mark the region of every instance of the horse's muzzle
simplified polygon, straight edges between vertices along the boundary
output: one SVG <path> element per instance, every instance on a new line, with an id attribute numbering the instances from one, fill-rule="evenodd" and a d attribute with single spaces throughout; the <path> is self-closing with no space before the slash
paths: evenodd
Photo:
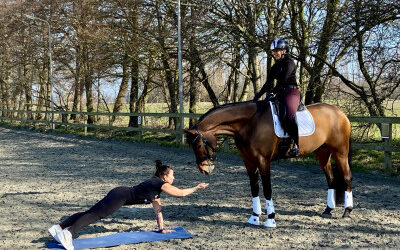
<path id="1" fill-rule="evenodd" d="M 210 161 L 211 160 L 207 160 L 205 161 L 204 161 L 198 164 L 199 171 L 203 174 L 209 175 L 213 171 L 215 167 L 214 162 Z"/>

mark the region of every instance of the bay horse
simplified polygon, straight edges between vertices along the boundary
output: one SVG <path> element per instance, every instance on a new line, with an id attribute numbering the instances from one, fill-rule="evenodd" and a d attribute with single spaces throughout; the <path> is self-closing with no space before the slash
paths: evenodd
<path id="1" fill-rule="evenodd" d="M 264 225 L 266 227 L 276 227 L 275 216 L 275 209 L 273 205 L 270 172 L 271 161 L 281 158 L 289 158 L 288 152 L 282 157 L 278 157 L 278 145 L 283 139 L 276 136 L 274 132 L 273 120 L 270 105 L 264 101 L 248 101 L 222 105 L 211 109 L 201 117 L 193 127 L 184 131 L 196 157 L 196 163 L 201 173 L 210 174 L 214 168 L 217 140 L 217 135 L 224 135 L 233 136 L 236 146 L 242 157 L 250 180 L 253 212 L 248 221 L 251 225 L 259 225 L 259 217 L 261 213 L 261 208 L 259 194 L 259 174 L 262 181 L 264 195 L 266 200 L 266 213 L 268 217 Z M 313 134 L 299 138 L 299 156 L 314 152 L 325 175 L 328 184 L 327 205 L 321 216 L 331 217 L 331 211 L 335 208 L 338 197 L 344 197 L 344 210 L 343 217 L 348 217 L 353 208 L 352 183 L 352 175 L 349 164 L 350 135 L 351 129 L 350 122 L 344 113 L 335 106 L 323 103 L 319 103 L 306 106 L 312 116 L 315 124 L 315 130 Z M 331 156 L 335 159 L 337 167 L 331 165 Z"/>

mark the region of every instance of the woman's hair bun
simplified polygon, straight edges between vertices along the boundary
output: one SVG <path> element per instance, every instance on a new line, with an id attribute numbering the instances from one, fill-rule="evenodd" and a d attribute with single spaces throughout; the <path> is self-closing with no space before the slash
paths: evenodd
<path id="1" fill-rule="evenodd" d="M 157 160 L 155 161 L 156 165 L 156 170 L 154 174 L 156 176 L 161 178 L 162 176 L 167 175 L 172 168 L 166 165 L 163 165 L 161 161 L 162 160 Z"/>
<path id="2" fill-rule="evenodd" d="M 157 168 L 162 166 L 162 164 L 161 160 L 157 160 L 155 161 L 156 165 Z"/>

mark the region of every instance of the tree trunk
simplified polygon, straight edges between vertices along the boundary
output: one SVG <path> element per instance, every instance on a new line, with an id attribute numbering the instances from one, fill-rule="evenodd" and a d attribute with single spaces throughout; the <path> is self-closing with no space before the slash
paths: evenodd
<path id="1" fill-rule="evenodd" d="M 253 40 L 249 39 L 247 39 L 248 54 L 249 60 L 249 70 L 248 74 L 250 77 L 253 87 L 254 94 L 256 94 L 260 88 L 261 84 L 261 78 L 260 74 L 259 63 L 257 53 L 257 44 L 255 44 Z M 255 12 L 255 6 L 253 6 L 249 4 L 247 7 L 246 19 L 247 22 L 249 35 L 252 37 L 257 37 L 256 34 L 256 19 L 258 18 L 256 13 Z"/>
<path id="2" fill-rule="evenodd" d="M 196 107 L 197 105 L 198 92 L 197 87 L 197 76 L 196 72 L 197 72 L 195 65 L 193 62 L 190 62 L 189 81 L 189 113 L 196 113 L 197 109 Z M 193 118 L 190 118 L 189 121 L 189 127 L 192 127 L 196 122 L 197 121 Z"/>
<path id="3" fill-rule="evenodd" d="M 113 109 L 113 113 L 117 113 L 120 112 L 122 107 L 124 103 L 124 99 L 126 95 L 129 83 L 129 76 L 130 78 L 129 71 L 129 62 L 128 60 L 129 58 L 126 52 L 125 54 L 122 63 L 122 70 L 123 70 L 122 74 L 122 78 L 118 94 L 115 100 L 114 106 Z M 116 116 L 112 116 L 111 121 L 111 122 L 115 122 Z"/>
<path id="4" fill-rule="evenodd" d="M 79 110 L 79 105 L 81 101 L 82 91 L 81 93 L 82 85 L 81 77 L 82 71 L 82 52 L 81 45 L 77 44 L 75 47 L 76 56 L 75 63 L 74 87 L 74 92 L 72 110 L 74 112 L 78 112 Z M 76 114 L 71 114 L 70 119 L 75 121 L 76 123 L 78 120 L 78 118 Z"/>
<path id="5" fill-rule="evenodd" d="M 217 97 L 209 82 L 207 73 L 206 73 L 205 69 L 205 65 L 202 60 L 200 56 L 200 54 L 195 44 L 194 43 L 192 49 L 191 47 L 191 52 L 192 52 L 190 57 L 193 62 L 196 66 L 199 69 L 201 78 L 200 80 L 205 88 L 214 107 L 219 105 L 219 102 Z"/>
<path id="6" fill-rule="evenodd" d="M 41 110 L 46 110 L 44 99 L 45 99 L 45 86 L 46 77 L 44 76 L 47 71 L 44 69 L 44 65 L 43 64 L 43 69 L 39 70 L 39 86 L 38 95 L 37 106 L 37 110 L 43 111 Z M 43 118 L 43 114 L 41 113 L 37 113 L 36 115 L 36 119 L 39 120 L 40 120 Z"/>
<path id="7" fill-rule="evenodd" d="M 148 94 L 149 94 L 152 86 L 153 76 L 153 69 L 152 69 L 154 64 L 153 59 L 151 56 L 149 59 L 149 64 L 148 66 L 146 79 L 143 84 L 143 90 L 138 99 L 136 103 L 135 112 L 140 113 L 144 113 L 145 111 L 145 106 Z M 144 120 L 142 120 L 142 125 L 144 124 Z"/>
<path id="8" fill-rule="evenodd" d="M 166 31 L 165 23 L 163 21 L 163 16 L 160 9 L 160 4 L 157 0 L 156 5 L 156 12 L 157 22 L 158 38 L 157 38 L 160 48 L 161 57 L 161 61 L 165 75 L 165 78 L 169 95 L 170 104 L 169 109 L 169 113 L 177 113 L 177 92 L 176 79 L 169 64 L 170 57 L 168 49 L 165 43 L 166 39 L 165 35 Z M 172 128 L 172 119 L 174 122 L 174 128 L 176 129 L 178 125 L 177 122 L 177 118 L 169 119 L 169 128 Z"/>
<path id="9" fill-rule="evenodd" d="M 135 59 L 132 61 L 131 70 L 131 87 L 130 92 L 129 109 L 131 113 L 134 113 L 136 109 L 136 104 L 138 99 L 139 83 L 139 64 L 137 58 L 133 58 Z M 129 122 L 128 126 L 131 127 L 137 127 L 138 125 L 138 117 L 136 116 L 130 116 L 129 118 Z"/>
<path id="10" fill-rule="evenodd" d="M 308 64 L 306 60 L 309 54 L 309 27 L 307 26 L 305 12 L 304 14 L 305 4 L 304 0 L 290 0 L 290 4 L 291 24 L 291 32 L 295 41 L 296 41 L 298 48 L 298 59 L 300 63 L 299 72 L 300 72 L 299 79 L 299 88 L 301 93 L 306 93 L 307 83 L 306 84 L 307 78 L 307 74 L 306 76 L 307 71 L 311 72 L 311 68 L 309 64 Z"/>
<path id="11" fill-rule="evenodd" d="M 30 73 L 26 64 L 26 62 L 24 62 L 24 74 L 23 78 L 24 80 L 23 85 L 24 83 L 24 88 L 26 107 L 26 111 L 32 111 L 32 107 L 33 105 L 32 100 L 33 102 L 32 95 L 32 87 L 31 82 L 32 84 L 32 79 L 28 79 L 28 76 Z M 32 120 L 33 120 L 33 113 L 27 113 L 27 119 Z M 30 78 L 32 78 L 31 76 Z"/>
<path id="12" fill-rule="evenodd" d="M 340 1 L 338 0 L 328 0 L 327 3 L 327 12 L 323 27 L 321 33 L 320 39 L 318 44 L 317 57 L 321 59 L 316 60 L 310 72 L 310 79 L 307 90 L 306 94 L 305 103 L 307 105 L 313 103 L 320 102 L 322 98 L 322 95 L 325 89 L 325 87 L 321 80 L 321 76 L 324 65 L 324 61 L 326 60 L 330 46 L 330 42 L 334 33 L 334 27 L 336 23 L 337 16 L 337 12 Z"/>
<path id="13" fill-rule="evenodd" d="M 88 56 L 88 52 L 86 52 L 87 57 L 85 57 L 85 68 L 84 81 L 86 96 L 86 104 L 87 112 L 94 112 L 93 99 L 93 94 L 92 69 L 89 60 Z M 87 120 L 87 124 L 94 124 L 96 118 L 92 115 L 88 115 Z"/>
<path id="14" fill-rule="evenodd" d="M 248 70 L 245 79 L 243 89 L 241 95 L 239 99 L 240 102 L 247 100 L 248 95 L 249 91 L 249 88 L 251 81 L 250 77 L 252 64 L 249 57 L 248 62 Z"/>
<path id="15" fill-rule="evenodd" d="M 4 40 L 2 36 L 1 42 L 2 41 L 0 48 L 1 53 L 0 54 L 0 66 L 1 68 L 0 73 L 0 77 L 1 99 L 1 104 L 0 104 L 2 109 L 10 109 L 10 81 L 9 77 L 10 75 L 9 54 L 9 50 L 8 45 L 4 37 Z M 2 112 L 2 117 L 6 117 L 8 116 L 8 112 Z"/>

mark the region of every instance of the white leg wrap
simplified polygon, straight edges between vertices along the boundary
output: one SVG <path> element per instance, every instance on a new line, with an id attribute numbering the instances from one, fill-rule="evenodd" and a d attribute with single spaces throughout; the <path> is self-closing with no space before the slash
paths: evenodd
<path id="1" fill-rule="evenodd" d="M 261 215 L 261 209 L 260 198 L 258 197 L 253 197 L 252 200 L 253 213 L 259 215 Z M 259 225 L 259 216 L 251 215 L 249 219 L 248 218 L 248 223 L 254 225 Z"/>
<path id="2" fill-rule="evenodd" d="M 345 191 L 344 204 L 344 208 L 351 207 L 353 207 L 353 198 L 352 191 L 348 192 L 349 191 Z"/>
<path id="3" fill-rule="evenodd" d="M 335 202 L 336 204 L 335 200 L 336 190 L 334 189 L 328 189 L 327 198 L 327 206 L 332 209 L 336 208 L 335 207 Z"/>
<path id="4" fill-rule="evenodd" d="M 274 204 L 273 206 L 273 201 L 272 199 L 270 200 L 266 200 L 266 207 L 267 215 L 269 215 L 273 213 L 275 213 Z"/>
<path id="5" fill-rule="evenodd" d="M 267 219 L 264 225 L 264 227 L 269 228 L 275 228 L 276 226 L 276 224 L 275 219 Z"/>
<path id="6" fill-rule="evenodd" d="M 257 225 L 258 227 L 259 223 L 259 216 L 257 216 L 251 215 L 249 219 L 248 218 L 248 223 L 253 225 Z"/>
<path id="7" fill-rule="evenodd" d="M 270 200 L 266 200 L 266 207 L 267 215 L 269 215 L 273 213 L 275 213 L 274 204 L 272 199 Z M 275 228 L 276 226 L 276 224 L 275 219 L 271 218 L 268 218 L 265 223 L 264 226 L 264 227 L 269 228 Z"/>
<path id="8" fill-rule="evenodd" d="M 253 211 L 255 214 L 261 215 L 261 208 L 260 199 L 257 195 L 257 197 L 253 197 L 252 199 L 252 203 Z"/>

